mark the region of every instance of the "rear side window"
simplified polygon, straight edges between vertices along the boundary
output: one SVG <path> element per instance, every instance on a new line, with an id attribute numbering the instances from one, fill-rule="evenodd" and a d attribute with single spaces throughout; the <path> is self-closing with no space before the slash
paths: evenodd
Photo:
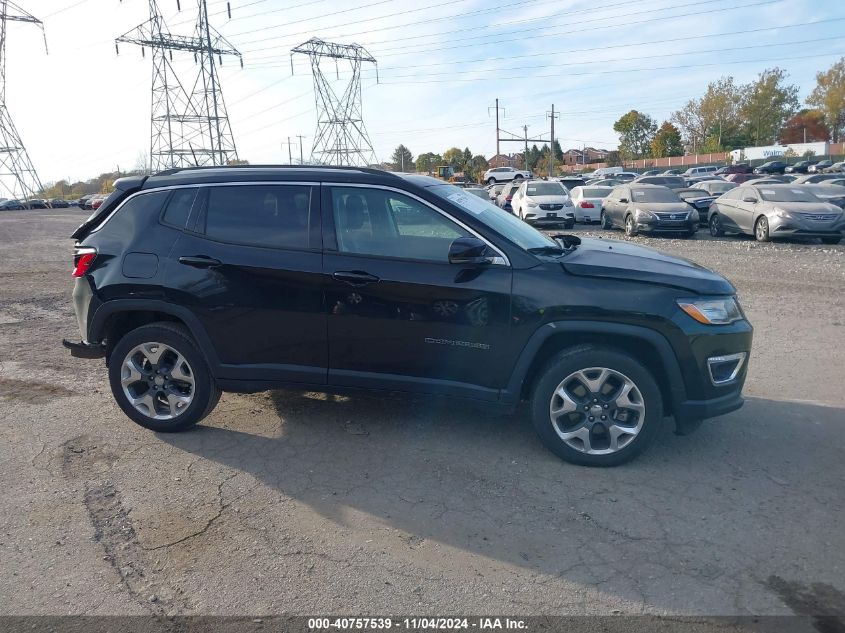
<path id="1" fill-rule="evenodd" d="M 156 191 L 154 192 L 137 194 L 129 198 L 110 216 L 105 221 L 97 230 L 102 230 L 108 233 L 126 236 L 133 235 L 148 224 L 152 217 L 154 222 L 158 222 L 158 217 L 170 191 Z"/>
<path id="2" fill-rule="evenodd" d="M 220 241 L 255 246 L 298 249 L 309 248 L 312 225 L 314 221 L 310 212 L 312 188 L 306 185 L 248 185 L 209 187 L 205 213 L 205 234 L 210 238 Z"/>
<path id="3" fill-rule="evenodd" d="M 185 228 L 198 190 L 197 188 L 176 189 L 168 201 L 162 218 L 164 222 L 181 229 Z"/>

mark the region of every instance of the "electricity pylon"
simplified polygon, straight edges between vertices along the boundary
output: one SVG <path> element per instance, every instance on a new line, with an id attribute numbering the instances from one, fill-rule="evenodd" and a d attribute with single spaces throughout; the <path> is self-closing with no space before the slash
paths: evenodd
<path id="1" fill-rule="evenodd" d="M 9 0 L 0 0 L 0 188 L 5 197 L 24 199 L 32 198 L 44 189 L 13 122 L 6 105 L 6 76 L 5 72 L 6 56 L 6 33 L 7 21 L 29 22 L 38 26 L 43 30 L 42 22 Z"/>
<path id="2" fill-rule="evenodd" d="M 316 164 L 362 166 L 377 163 L 376 157 L 365 127 L 362 114 L 361 67 L 364 62 L 376 64 L 376 60 L 364 48 L 357 44 L 345 45 L 327 42 L 317 38 L 313 38 L 291 50 L 291 61 L 293 73 L 293 54 L 298 53 L 308 55 L 312 70 L 317 111 L 317 126 L 312 147 L 310 161 Z M 338 60 L 347 60 L 351 67 L 351 76 L 340 96 L 332 87 L 319 64 L 327 59 L 335 59 L 336 71 L 339 80 Z"/>
<path id="3" fill-rule="evenodd" d="M 215 58 L 222 64 L 222 55 L 241 56 L 239 52 L 209 24 L 206 0 L 199 0 L 196 27 L 193 36 L 174 35 L 170 33 L 155 0 L 149 0 L 150 19 L 132 30 L 116 39 L 116 50 L 120 42 L 136 44 L 142 47 L 142 56 L 147 47 L 151 48 L 153 61 L 151 121 L 150 167 L 152 172 L 174 167 L 213 165 L 225 165 L 238 157 L 221 90 Z M 200 69 L 190 82 L 184 81 L 173 67 L 173 51 L 191 52 Z"/>

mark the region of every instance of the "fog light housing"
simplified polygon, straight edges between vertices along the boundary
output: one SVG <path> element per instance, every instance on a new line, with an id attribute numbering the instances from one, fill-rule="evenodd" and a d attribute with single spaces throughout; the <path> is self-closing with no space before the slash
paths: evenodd
<path id="1" fill-rule="evenodd" d="M 747 355 L 747 351 L 733 354 L 709 357 L 707 361 L 708 370 L 711 381 L 713 385 L 722 385 L 727 384 L 735 380 L 745 362 Z"/>

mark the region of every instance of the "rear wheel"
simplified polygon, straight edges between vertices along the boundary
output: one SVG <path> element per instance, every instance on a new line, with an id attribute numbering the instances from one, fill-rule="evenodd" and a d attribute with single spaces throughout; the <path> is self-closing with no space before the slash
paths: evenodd
<path id="1" fill-rule="evenodd" d="M 124 336 L 115 346 L 109 359 L 109 381 L 116 402 L 127 416 L 138 424 L 154 431 L 173 432 L 189 428 L 208 415 L 219 399 L 220 391 L 212 377 L 206 361 L 185 328 L 171 323 L 161 322 L 137 328 Z"/>
<path id="2" fill-rule="evenodd" d="M 553 452 L 566 461 L 587 466 L 614 466 L 633 459 L 653 441 L 662 420 L 662 401 L 658 386 L 649 371 L 628 354 L 605 348 L 585 345 L 562 352 L 547 365 L 536 384 L 531 400 L 533 424 L 543 443 Z"/>
<path id="3" fill-rule="evenodd" d="M 718 214 L 713 214 L 709 221 L 709 229 L 711 236 L 716 237 L 720 237 L 724 236 L 724 230 L 721 223 L 721 220 Z"/>
<path id="4" fill-rule="evenodd" d="M 495 178 L 491 177 L 489 179 L 488 177 L 487 184 L 490 185 L 494 185 L 496 182 Z"/>
<path id="5" fill-rule="evenodd" d="M 625 223 L 625 232 L 627 236 L 632 237 L 637 236 L 637 231 L 633 216 L 629 214 L 626 216 Z"/>
<path id="6" fill-rule="evenodd" d="M 822 237 L 821 240 L 823 244 L 832 245 L 839 244 L 842 238 L 840 237 Z"/>
<path id="7" fill-rule="evenodd" d="M 761 216 L 755 224 L 755 232 L 754 232 L 756 240 L 760 242 L 769 242 L 771 238 L 770 237 L 768 221 L 765 216 Z"/>
<path id="8" fill-rule="evenodd" d="M 600 215 L 600 222 L 601 228 L 607 230 L 612 229 L 612 225 L 609 218 L 603 208 Z"/>

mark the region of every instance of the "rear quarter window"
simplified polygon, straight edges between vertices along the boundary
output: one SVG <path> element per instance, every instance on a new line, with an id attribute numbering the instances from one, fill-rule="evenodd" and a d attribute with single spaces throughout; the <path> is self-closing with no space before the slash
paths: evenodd
<path id="1" fill-rule="evenodd" d="M 153 191 L 148 193 L 140 193 L 130 197 L 109 216 L 105 221 L 95 232 L 101 232 L 108 235 L 130 236 L 135 234 L 138 230 L 147 225 L 151 218 L 158 218 L 164 204 L 170 192 L 166 191 Z"/>

